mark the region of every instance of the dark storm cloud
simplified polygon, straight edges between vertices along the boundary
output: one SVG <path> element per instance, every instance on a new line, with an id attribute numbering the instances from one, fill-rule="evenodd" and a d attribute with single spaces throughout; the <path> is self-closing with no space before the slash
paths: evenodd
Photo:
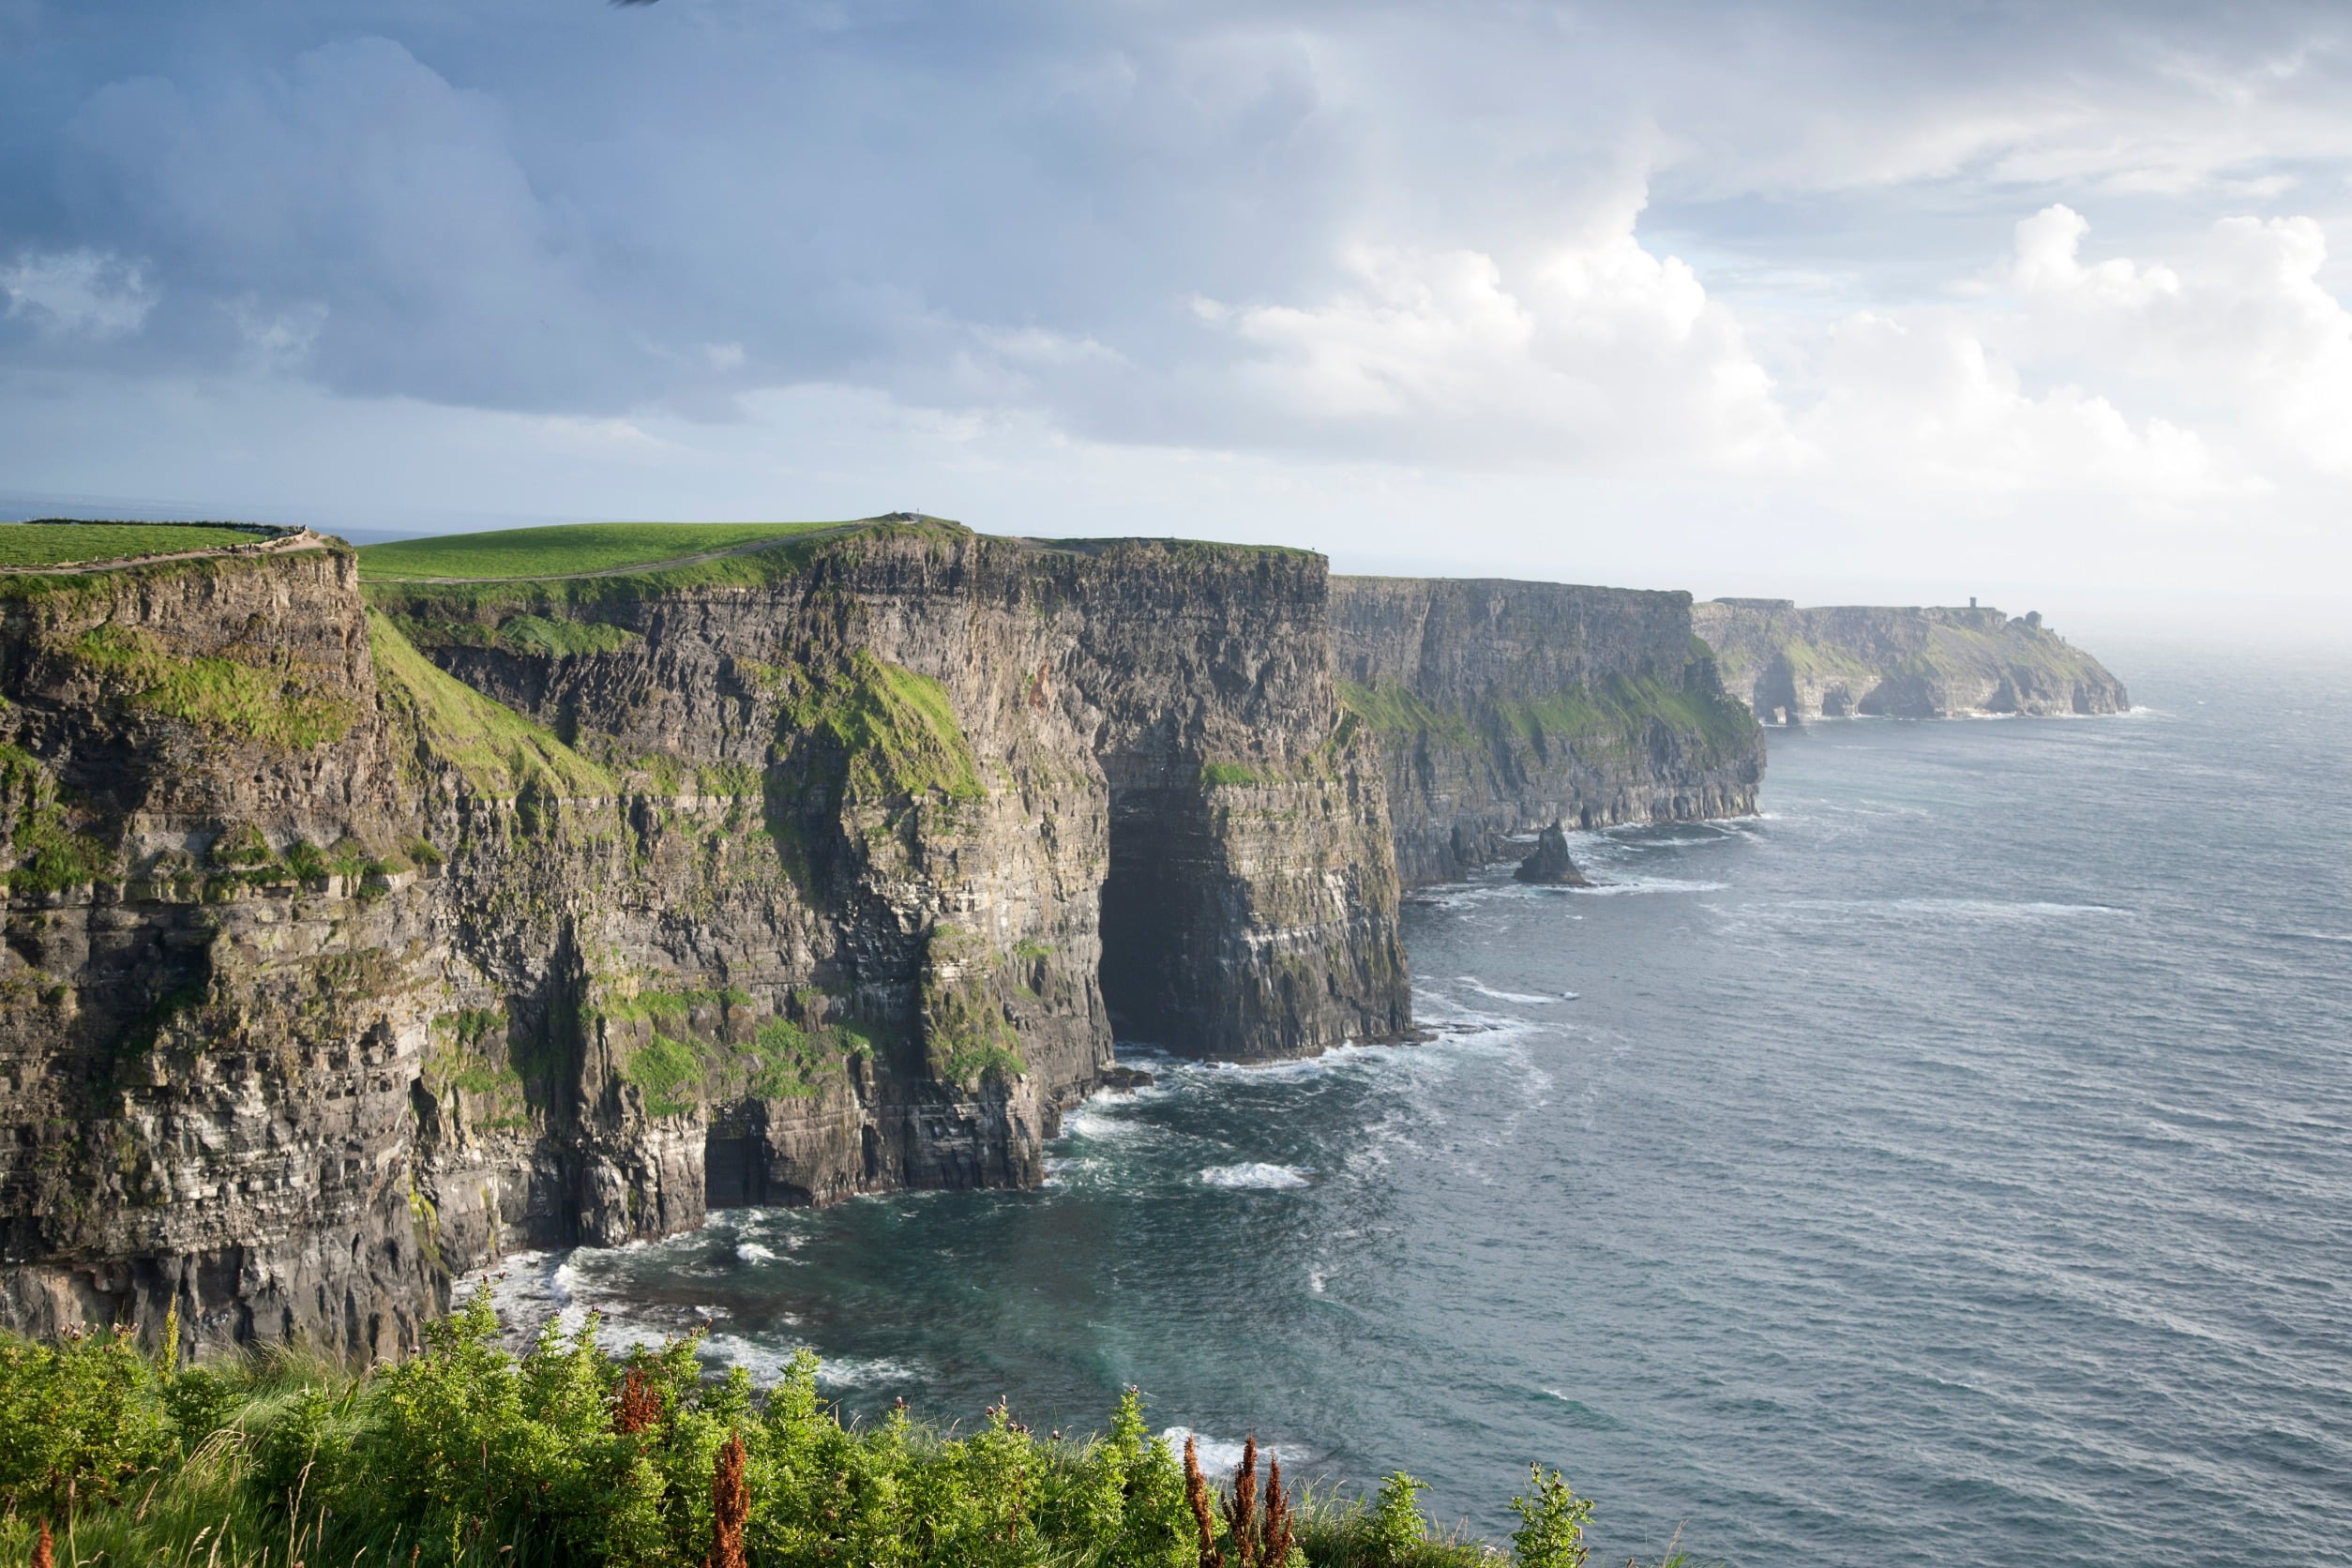
<path id="1" fill-rule="evenodd" d="M 15 156 L 0 254 L 91 252 L 136 261 L 158 296 L 139 341 L 97 345 L 14 320 L 18 353 L 201 363 L 307 343 L 306 369 L 332 388 L 505 407 L 581 410 L 804 379 L 937 377 L 973 324 L 1174 322 L 1192 290 L 1250 287 L 1319 251 L 1347 159 L 1324 128 L 1304 63 L 1279 39 L 1099 38 L 1060 18 L 1042 30 L 971 27 L 950 13 L 859 9 L 854 26 L 822 13 L 683 4 L 625 14 L 590 5 L 485 8 L 477 12 L 242 11 L 202 32 L 165 17 L 147 37 L 127 13 L 110 29 L 56 20 L 10 67 L 9 127 Z"/>
<path id="2" fill-rule="evenodd" d="M 1550 7 L 805 4 L 687 0 L 618 10 L 594 1 L 70 6 L 0 5 L 0 263 L 18 282 L 0 339 L 17 364 L 155 371 L 270 369 L 341 392 L 532 412 L 610 413 L 645 405 L 722 418 L 744 389 L 819 382 L 867 385 L 932 407 L 1036 406 L 1073 429 L 1125 439 L 1245 444 L 1279 414 L 1234 400 L 1228 374 L 1255 352 L 1199 301 L 1241 307 L 1317 299 L 1350 286 L 1350 245 L 1465 247 L 1503 257 L 1651 197 L 1653 224 L 1770 269 L 1792 228 L 1850 236 L 1849 270 L 1920 268 L 1922 245 L 1975 256 L 2049 190 L 2110 184 L 2119 195 L 2245 185 L 2291 168 L 2343 169 L 2342 58 L 2328 13 L 2270 8 L 2208 22 L 2199 8 Z"/>

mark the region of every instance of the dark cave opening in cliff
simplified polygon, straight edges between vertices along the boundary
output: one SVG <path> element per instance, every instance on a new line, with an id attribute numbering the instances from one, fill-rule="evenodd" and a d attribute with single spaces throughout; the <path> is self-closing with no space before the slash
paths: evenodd
<path id="1" fill-rule="evenodd" d="M 768 1191 L 762 1141 L 751 1136 L 714 1127 L 708 1136 L 705 1150 L 705 1205 L 711 1209 L 761 1206 L 773 1201 Z"/>
<path id="2" fill-rule="evenodd" d="M 1181 978 L 1185 947 L 1184 912 L 1189 901 L 1184 875 L 1189 859 L 1180 852 L 1182 807 L 1162 790 L 1121 789 L 1114 777 L 1108 828 L 1108 869 L 1099 897 L 1100 985 L 1117 1040 L 1182 1049 Z"/>

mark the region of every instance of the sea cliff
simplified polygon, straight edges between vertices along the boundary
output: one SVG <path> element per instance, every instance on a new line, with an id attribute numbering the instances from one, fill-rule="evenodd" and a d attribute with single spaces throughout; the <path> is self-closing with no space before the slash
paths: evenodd
<path id="1" fill-rule="evenodd" d="M 1514 580 L 1335 577 L 1331 580 L 1334 654 L 1343 701 L 1380 740 L 1398 872 L 1410 885 L 1456 880 L 1476 867 L 1526 853 L 1518 839 L 1556 822 L 1579 827 L 1727 817 L 1754 812 L 1764 762 L 1763 735 L 1743 703 L 1725 695 L 1710 649 L 1694 637 L 1689 595 Z"/>
<path id="2" fill-rule="evenodd" d="M 300 1337 L 363 1359 L 402 1352 L 460 1273 L 519 1246 L 629 1241 L 695 1225 L 709 1203 L 817 1201 L 897 1187 L 1033 1184 L 1061 1112 L 1103 1079 L 1113 1034 L 1238 1060 L 1303 1054 L 1410 1028 L 1380 751 L 1335 699 L 1323 561 L 1302 552 L 1143 541 L 1040 544 L 916 520 L 848 528 L 717 562 L 550 580 L 363 581 L 347 547 L 178 561 L 70 576 L 0 578 L 0 785 L 8 793 L 8 941 L 0 979 L 0 1322 L 28 1331 L 118 1320 L 154 1336 L 170 1308 L 193 1344 Z"/>
<path id="3" fill-rule="evenodd" d="M 1766 722 L 1786 723 L 1837 716 L 1935 717 L 1974 714 L 2088 715 L 2127 712 L 2131 702 L 2123 686 L 2093 657 L 2043 626 L 2038 612 L 2013 618 L 1993 608 L 1800 608 L 1787 599 L 1716 599 L 1693 608 L 1696 630 L 1714 651 L 1726 686 Z"/>

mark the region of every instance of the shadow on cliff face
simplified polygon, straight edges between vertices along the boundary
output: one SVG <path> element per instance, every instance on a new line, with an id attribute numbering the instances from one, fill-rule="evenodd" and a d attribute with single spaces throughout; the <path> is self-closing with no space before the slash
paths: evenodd
<path id="1" fill-rule="evenodd" d="M 1108 867 L 1100 893 L 1101 987 L 1116 1038 L 1196 1052 L 1207 1019 L 1186 1002 L 1190 925 L 1202 896 L 1204 845 L 1187 821 L 1198 813 L 1192 792 L 1123 784 L 1113 774 L 1108 822 Z"/>

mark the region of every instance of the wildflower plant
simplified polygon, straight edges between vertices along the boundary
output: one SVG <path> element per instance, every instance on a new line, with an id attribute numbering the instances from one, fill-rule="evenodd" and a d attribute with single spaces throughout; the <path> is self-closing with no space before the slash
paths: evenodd
<path id="1" fill-rule="evenodd" d="M 570 1333 L 549 1325 L 520 1356 L 509 1351 L 486 1294 L 428 1328 L 420 1354 L 363 1375 L 286 1349 L 182 1369 L 175 1322 L 150 1354 L 127 1333 L 68 1334 L 42 1343 L 0 1336 L 0 1561 L 68 1560 L 263 1568 L 357 1560 L 418 1568 L 1468 1568 L 1499 1560 L 1476 1543 L 1431 1540 L 1412 1477 L 1392 1474 L 1370 1503 L 1324 1504 L 1294 1490 L 1253 1438 L 1225 1486 L 1203 1474 L 1192 1441 L 1179 1455 L 1152 1432 L 1138 1391 L 1124 1392 L 1105 1432 L 1085 1440 L 1040 1440 L 1002 1402 L 968 1435 L 920 1426 L 902 1405 L 870 1425 L 849 1425 L 820 1395 L 818 1360 L 803 1350 L 764 1391 L 741 1369 L 710 1375 L 692 1336 L 616 1355 L 600 1347 L 594 1319 Z M 1539 1470 L 1514 1541 L 1520 1568 L 1577 1568 L 1591 1504 Z"/>

